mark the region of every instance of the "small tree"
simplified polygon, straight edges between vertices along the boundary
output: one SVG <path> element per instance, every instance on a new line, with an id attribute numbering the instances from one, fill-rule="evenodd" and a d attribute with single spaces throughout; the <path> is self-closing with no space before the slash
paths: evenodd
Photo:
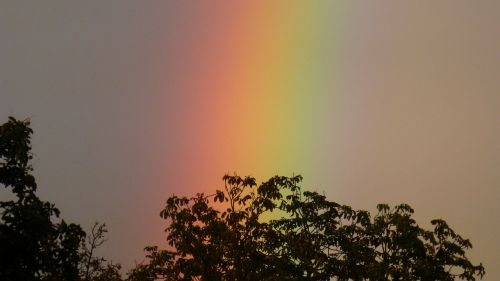
<path id="1" fill-rule="evenodd" d="M 81 250 L 80 273 L 81 279 L 85 281 L 117 281 L 121 280 L 121 275 L 120 273 L 121 265 L 109 262 L 103 257 L 97 257 L 95 254 L 96 249 L 102 245 L 108 240 L 104 237 L 108 231 L 104 223 L 95 222 L 86 238 L 82 240 Z"/>

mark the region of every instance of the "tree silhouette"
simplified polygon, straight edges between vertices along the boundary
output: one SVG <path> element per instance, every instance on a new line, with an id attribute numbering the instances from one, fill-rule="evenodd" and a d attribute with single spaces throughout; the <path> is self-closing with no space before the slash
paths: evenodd
<path id="1" fill-rule="evenodd" d="M 29 162 L 32 158 L 31 149 L 31 137 L 32 131 L 29 120 L 22 121 L 9 117 L 8 122 L 0 126 L 0 183 L 6 188 L 10 188 L 17 199 L 13 200 L 0 202 L 0 280 L 63 280 L 106 281 L 121 280 L 119 264 L 108 262 L 103 257 L 96 257 L 94 251 L 105 242 L 106 224 L 95 223 L 88 236 L 77 224 L 69 224 L 62 220 L 58 222 L 52 221 L 60 216 L 60 212 L 53 204 L 40 200 L 35 193 L 37 188 L 35 178 L 31 175 L 32 167 Z"/>
<path id="2" fill-rule="evenodd" d="M 30 137 L 33 131 L 29 127 L 29 121 L 20 121 L 10 117 L 8 122 L 0 126 L 0 183 L 7 188 L 11 188 L 17 199 L 13 200 L 0 202 L 0 211 L 1 215 L 0 226 L 0 280 L 79 280 L 78 270 L 80 242 L 85 235 L 82 229 L 77 224 L 69 224 L 62 220 L 58 222 L 52 221 L 59 216 L 59 211 L 53 204 L 40 200 L 35 193 L 37 187 L 34 177 L 30 174 L 32 168 L 29 162 L 32 158 Z"/>
<path id="3" fill-rule="evenodd" d="M 138 265 L 129 272 L 128 280 L 201 280 L 206 281 L 245 280 L 316 280 L 360 281 L 364 280 L 419 281 L 438 280 L 449 281 L 458 279 L 472 281 L 482 278 L 485 273 L 482 264 L 475 265 L 466 257 L 466 251 L 472 247 L 471 242 L 458 234 L 443 220 L 432 220 L 433 229 L 427 230 L 420 227 L 412 217 L 414 210 L 405 203 L 392 208 L 385 204 L 379 204 L 375 215 L 330 201 L 323 195 L 313 192 L 300 190 L 301 176 L 286 177 L 276 176 L 258 186 L 254 178 L 225 175 L 223 179 L 224 188 L 210 195 L 198 194 L 191 198 L 174 196 L 167 199 L 165 207 L 159 215 L 169 223 L 166 229 L 167 250 L 155 246 L 145 247 L 147 262 Z M 31 173 L 31 129 L 27 120 L 20 121 L 10 117 L 7 123 L 0 126 L 0 184 L 13 192 L 15 200 L 0 201 L 0 280 L 12 281 L 17 280 L 83 280 L 101 281 L 120 280 L 120 264 L 106 263 L 106 259 L 95 256 L 95 249 L 104 243 L 107 230 L 104 224 L 96 223 L 87 237 L 81 226 L 58 219 L 60 212 L 53 204 L 40 200 L 36 195 L 37 184 Z"/>
<path id="4" fill-rule="evenodd" d="M 171 196 L 159 215 L 169 222 L 166 232 L 169 248 L 161 251 L 157 246 L 146 247 L 147 261 L 130 271 L 129 280 L 297 280 L 452 280 L 461 279 L 471 281 L 484 277 L 483 265 L 473 265 L 465 255 L 466 250 L 472 247 L 470 241 L 457 234 L 442 220 L 432 220 L 434 230 L 426 230 L 417 225 L 412 217 L 413 209 L 405 203 L 392 208 L 384 204 L 377 205 L 378 212 L 372 217 L 368 211 L 354 210 L 348 206 L 329 201 L 326 197 L 315 192 L 302 191 L 299 185 L 302 180 L 301 176 L 287 177 L 276 176 L 258 186 L 254 178 L 225 175 L 223 179 L 225 188 L 210 195 L 198 194 L 192 198 Z"/>
<path id="5" fill-rule="evenodd" d="M 108 231 L 104 223 L 95 222 L 86 238 L 82 242 L 80 253 L 81 254 L 80 269 L 80 276 L 83 281 L 117 281 L 121 280 L 121 275 L 120 273 L 121 265 L 109 262 L 103 257 L 97 257 L 95 253 L 96 249 L 102 245 L 108 240 L 104 237 Z"/>

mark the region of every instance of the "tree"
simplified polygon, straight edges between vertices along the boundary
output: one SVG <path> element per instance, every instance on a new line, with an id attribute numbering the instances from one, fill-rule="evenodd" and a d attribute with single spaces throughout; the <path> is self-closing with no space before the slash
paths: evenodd
<path id="1" fill-rule="evenodd" d="M 103 257 L 97 257 L 95 253 L 96 249 L 102 245 L 108 240 L 104 237 L 108 231 L 104 223 L 95 222 L 86 238 L 82 240 L 80 253 L 81 257 L 80 264 L 80 276 L 83 281 L 117 281 L 121 280 L 121 275 L 120 273 L 121 265 L 109 262 Z"/>
<path id="2" fill-rule="evenodd" d="M 30 174 L 32 168 L 29 162 L 32 158 L 30 137 L 32 132 L 28 121 L 20 121 L 10 117 L 8 122 L 0 126 L 0 183 L 6 188 L 10 188 L 17 199 L 0 202 L 0 260 L 0 280 L 78 280 L 79 276 L 78 271 L 80 241 L 86 235 L 77 224 L 69 224 L 62 220 L 56 223 L 52 220 L 59 217 L 60 212 L 53 204 L 40 200 L 35 193 L 37 187 L 34 177 Z"/>
<path id="3" fill-rule="evenodd" d="M 97 223 L 92 228 L 88 237 L 78 224 L 67 223 L 63 220 L 57 222 L 53 220 L 59 218 L 60 212 L 53 204 L 41 200 L 36 196 L 37 185 L 35 179 L 31 174 L 33 169 L 29 162 L 32 158 L 31 149 L 31 137 L 32 131 L 29 120 L 22 121 L 9 117 L 8 122 L 0 126 L 0 183 L 6 188 L 10 188 L 17 200 L 0 201 L 0 280 L 63 280 L 67 281 L 76 280 L 108 281 L 121 280 L 120 273 L 121 266 L 96 256 L 94 250 L 105 242 L 106 225 Z"/>
<path id="4" fill-rule="evenodd" d="M 471 281 L 484 277 L 483 265 L 473 265 L 465 255 L 466 250 L 472 247 L 470 241 L 457 234 L 442 220 L 433 220 L 434 230 L 426 230 L 417 225 L 412 217 L 413 209 L 404 203 L 391 209 L 388 205 L 378 204 L 378 213 L 372 218 L 368 211 L 354 210 L 348 206 L 329 201 L 325 196 L 314 192 L 302 191 L 299 185 L 303 177 L 274 177 L 258 186 L 254 178 L 225 175 L 223 179 L 225 188 L 210 195 L 200 194 L 190 198 L 173 196 L 167 199 L 165 207 L 159 215 L 168 221 L 167 234 L 168 249 L 160 250 L 158 246 L 146 247 L 147 262 L 140 264 L 129 273 L 129 280 L 297 280 L 451 280 L 461 279 Z"/>
<path id="5" fill-rule="evenodd" d="M 473 246 L 471 242 L 455 233 L 444 220 L 437 219 L 430 221 L 434 228 L 431 232 L 418 226 L 411 216 L 415 212 L 410 206 L 403 204 L 390 209 L 388 205 L 381 204 L 377 206 L 378 212 L 367 231 L 371 240 L 371 245 L 376 255 L 371 268 L 378 279 L 401 280 L 453 280 L 457 278 L 467 280 L 475 280 L 475 275 L 484 276 L 484 269 L 481 265 L 475 266 L 465 257 L 465 251 Z"/>

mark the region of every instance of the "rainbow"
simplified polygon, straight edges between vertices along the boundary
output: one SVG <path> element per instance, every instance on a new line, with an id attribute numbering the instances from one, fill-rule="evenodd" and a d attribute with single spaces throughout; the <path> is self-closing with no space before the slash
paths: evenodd
<path id="1" fill-rule="evenodd" d="M 272 2 L 236 1 L 222 5 L 200 4 L 194 12 L 191 6 L 189 20 L 184 21 L 175 40 L 166 43 L 167 58 L 162 61 L 164 80 L 158 88 L 159 98 L 155 103 L 165 105 L 159 116 L 165 121 L 162 128 L 165 142 L 169 143 L 158 156 L 163 162 L 157 166 L 164 168 L 163 177 L 155 181 L 162 183 L 163 198 L 173 193 L 189 195 L 198 192 L 209 192 L 222 185 L 221 178 L 225 173 L 254 176 L 261 182 L 276 174 L 284 175 L 301 174 L 307 179 L 315 177 L 314 169 L 321 165 L 323 154 L 319 148 L 328 145 L 334 133 L 326 120 L 331 120 L 329 115 L 336 110 L 335 92 L 339 91 L 339 71 L 341 62 L 336 55 L 340 47 L 338 38 L 342 36 L 342 17 L 335 1 L 317 1 L 313 3 L 300 1 Z M 198 18 L 191 16 L 204 11 L 212 16 Z"/>

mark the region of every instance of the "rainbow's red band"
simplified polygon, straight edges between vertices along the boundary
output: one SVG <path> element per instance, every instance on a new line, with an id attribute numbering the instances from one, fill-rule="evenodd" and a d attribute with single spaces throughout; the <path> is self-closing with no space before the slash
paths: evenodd
<path id="1" fill-rule="evenodd" d="M 335 110 L 334 94 L 339 88 L 339 61 L 336 56 L 341 29 L 338 8 L 331 0 L 313 4 L 300 1 L 287 1 L 285 5 L 252 2 L 233 3 L 216 7 L 207 6 L 215 16 L 209 20 L 198 21 L 194 18 L 188 23 L 189 35 L 179 36 L 180 41 L 169 43 L 177 51 L 171 52 L 167 63 L 170 72 L 165 74 L 164 94 L 158 102 L 167 106 L 161 117 L 165 119 L 169 128 L 177 128 L 175 132 L 165 130 L 164 136 L 178 141 L 176 147 L 165 148 L 162 157 L 172 163 L 171 158 L 178 159 L 175 166 L 165 163 L 165 169 L 170 169 L 168 175 L 180 178 L 175 182 L 183 182 L 188 189 L 179 189 L 174 192 L 189 194 L 199 191 L 210 191 L 222 183 L 220 179 L 224 173 L 250 174 L 260 180 L 266 180 L 275 174 L 288 175 L 300 173 L 306 175 L 321 163 L 322 152 L 317 148 L 335 133 L 330 131 L 328 121 L 330 112 Z"/>

